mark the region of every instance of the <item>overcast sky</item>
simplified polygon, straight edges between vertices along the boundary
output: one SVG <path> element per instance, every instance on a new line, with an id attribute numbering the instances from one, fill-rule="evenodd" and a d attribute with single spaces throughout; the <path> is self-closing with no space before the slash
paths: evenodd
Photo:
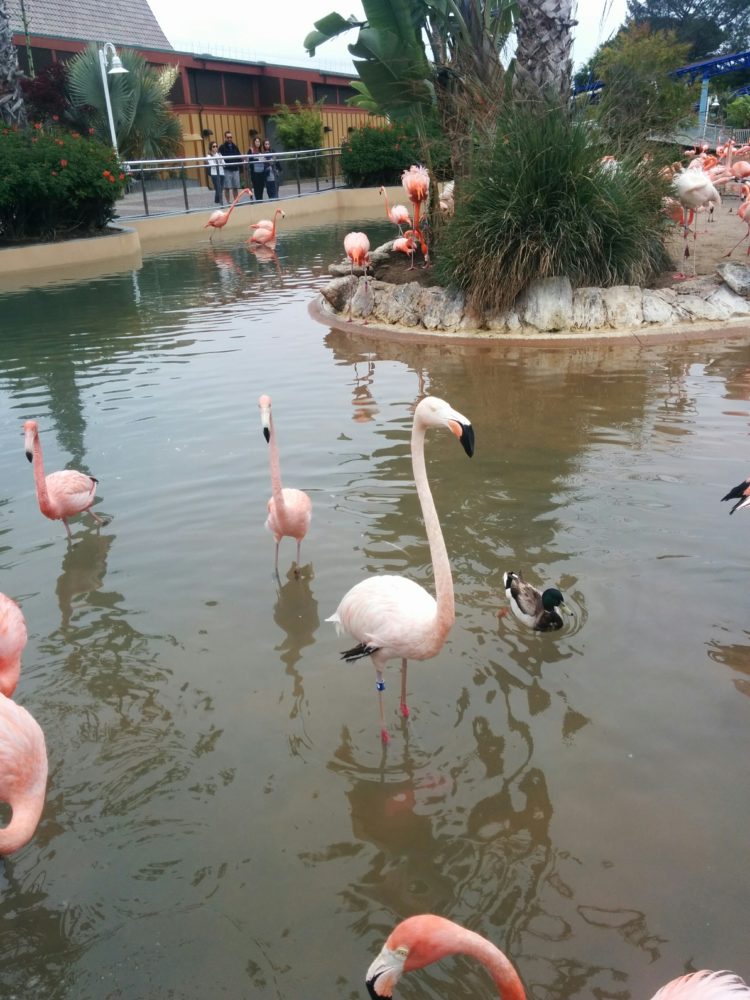
<path id="1" fill-rule="evenodd" d="M 201 52 L 253 61 L 309 66 L 341 72 L 352 72 L 352 64 L 346 45 L 356 39 L 356 33 L 352 32 L 321 47 L 315 60 L 310 60 L 302 44 L 315 21 L 333 11 L 347 16 L 364 17 L 360 0 L 255 0 L 251 3 L 228 4 L 215 0 L 216 6 L 201 0 L 149 0 L 150 5 L 172 46 L 181 51 Z M 626 0 L 611 0 L 609 14 L 603 26 L 600 21 L 606 0 L 579 0 L 576 16 L 579 23 L 575 29 L 574 62 L 576 67 L 586 62 L 600 43 L 606 40 L 624 19 Z"/>

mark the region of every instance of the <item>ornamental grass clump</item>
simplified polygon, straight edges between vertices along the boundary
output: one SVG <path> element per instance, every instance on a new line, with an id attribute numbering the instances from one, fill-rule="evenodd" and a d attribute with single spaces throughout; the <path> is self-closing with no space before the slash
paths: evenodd
<path id="1" fill-rule="evenodd" d="M 527 106 L 508 110 L 499 121 L 494 148 L 477 154 L 470 177 L 457 190 L 455 216 L 440 240 L 436 265 L 440 280 L 463 289 L 471 306 L 482 312 L 507 309 L 534 279 L 567 275 L 574 287 L 628 284 L 646 285 L 669 264 L 663 240 L 668 223 L 660 204 L 667 187 L 645 147 L 618 152 L 606 146 L 596 127 L 572 119 L 560 109 L 534 112 Z M 617 152 L 615 163 L 602 158 Z"/>

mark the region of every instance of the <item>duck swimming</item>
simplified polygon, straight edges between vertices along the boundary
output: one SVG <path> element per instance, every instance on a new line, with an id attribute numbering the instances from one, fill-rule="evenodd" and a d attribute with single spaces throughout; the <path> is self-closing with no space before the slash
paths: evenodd
<path id="1" fill-rule="evenodd" d="M 532 629 L 540 631 L 551 631 L 559 629 L 563 626 L 563 619 L 558 612 L 558 607 L 567 614 L 573 614 L 565 604 L 563 594 L 556 588 L 548 588 L 542 593 L 532 585 L 524 581 L 520 573 L 506 572 L 503 578 L 505 590 L 512 611 L 519 620 Z"/>

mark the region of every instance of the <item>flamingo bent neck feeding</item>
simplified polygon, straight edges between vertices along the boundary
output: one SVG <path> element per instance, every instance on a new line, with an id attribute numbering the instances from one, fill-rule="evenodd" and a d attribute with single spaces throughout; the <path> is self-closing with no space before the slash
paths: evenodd
<path id="1" fill-rule="evenodd" d="M 272 220 L 264 219 L 252 225 L 253 231 L 250 237 L 250 243 L 260 244 L 270 248 L 275 246 L 276 238 L 276 219 L 279 214 L 285 219 L 285 214 L 281 208 L 277 208 L 274 213 Z"/>
<path id="2" fill-rule="evenodd" d="M 42 451 L 37 421 L 29 420 L 24 423 L 25 451 L 28 460 L 33 463 L 35 485 L 39 507 L 43 515 L 52 520 L 59 519 L 63 521 L 69 541 L 72 537 L 67 518 L 87 510 L 100 526 L 106 522 L 91 510 L 95 497 L 95 491 L 98 479 L 75 470 L 66 470 L 55 472 L 45 476 Z"/>
<path id="3" fill-rule="evenodd" d="M 402 975 L 429 965 L 450 955 L 463 954 L 476 959 L 487 968 L 503 1000 L 525 1000 L 525 991 L 517 971 L 503 952 L 487 939 L 445 918 L 430 913 L 407 918 L 392 931 L 379 955 L 371 964 L 366 973 L 366 984 L 372 1000 L 391 997 Z"/>
<path id="4" fill-rule="evenodd" d="M 0 800 L 8 803 L 12 809 L 11 821 L 4 828 L 0 828 L 0 855 L 10 854 L 24 846 L 32 837 L 39 821 L 44 805 L 48 767 L 44 736 L 40 726 L 27 710 L 0 694 Z"/>
<path id="5" fill-rule="evenodd" d="M 18 683 L 20 675 L 21 657 L 27 642 L 27 631 L 24 616 L 19 606 L 10 598 L 0 592 L 0 694 L 11 697 Z"/>
<path id="6" fill-rule="evenodd" d="M 469 420 L 440 399 L 428 396 L 419 403 L 414 414 L 411 439 L 412 468 L 429 546 L 435 582 L 436 598 L 409 578 L 389 575 L 370 577 L 353 586 L 342 599 L 335 613 L 328 620 L 335 624 L 338 631 L 348 633 L 358 641 L 358 645 L 344 652 L 342 656 L 348 663 L 370 655 L 375 669 L 382 742 L 388 742 L 389 737 L 385 722 L 383 698 L 384 689 L 383 670 L 389 659 L 401 659 L 401 713 L 406 719 L 409 715 L 406 695 L 408 659 L 424 660 L 435 656 L 441 650 L 455 617 L 452 575 L 446 547 L 427 477 L 424 453 L 425 432 L 428 427 L 440 427 L 451 430 L 459 439 L 469 457 L 473 454 L 474 434 Z"/>
<path id="7" fill-rule="evenodd" d="M 275 553 L 275 570 L 278 577 L 278 566 L 279 544 L 283 537 L 293 537 L 297 543 L 297 572 L 299 572 L 301 545 L 309 527 L 312 511 L 312 503 L 308 495 L 303 491 L 282 486 L 278 445 L 272 414 L 271 398 L 263 394 L 259 399 L 263 435 L 270 447 L 269 460 L 272 488 L 272 496 L 267 503 L 268 515 L 266 526 L 273 534 L 276 542 Z"/>

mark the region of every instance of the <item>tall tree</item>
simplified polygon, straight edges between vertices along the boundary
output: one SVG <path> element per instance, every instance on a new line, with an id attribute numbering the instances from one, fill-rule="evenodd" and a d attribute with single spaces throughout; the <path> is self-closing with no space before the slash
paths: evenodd
<path id="1" fill-rule="evenodd" d="M 514 96 L 527 101 L 567 104 L 570 95 L 572 71 L 571 55 L 573 38 L 572 29 L 577 22 L 572 17 L 573 0 L 520 0 L 517 28 L 517 45 L 513 83 Z"/>
<path id="2" fill-rule="evenodd" d="M 505 72 L 499 55 L 515 22 L 517 0 L 363 0 L 366 21 L 333 13 L 315 23 L 315 30 L 309 33 L 304 43 L 311 56 L 320 44 L 349 30 L 358 29 L 357 41 L 349 46 L 360 79 L 352 83 L 360 95 L 352 103 L 394 118 L 410 120 L 427 148 L 428 121 L 436 119 L 450 139 L 455 176 L 463 175 L 466 147 L 473 134 L 494 122 L 494 111 L 502 95 Z"/>
<path id="3" fill-rule="evenodd" d="M 20 71 L 6 4 L 6 0 L 0 0 L 0 119 L 7 125 L 23 126 L 27 124 L 27 115 L 20 84 Z"/>
<path id="4" fill-rule="evenodd" d="M 650 23 L 652 30 L 673 30 L 679 42 L 689 43 L 688 58 L 692 61 L 697 61 L 706 56 L 750 49 L 750 5 L 747 0 L 627 0 L 628 19 L 638 24 Z"/>

